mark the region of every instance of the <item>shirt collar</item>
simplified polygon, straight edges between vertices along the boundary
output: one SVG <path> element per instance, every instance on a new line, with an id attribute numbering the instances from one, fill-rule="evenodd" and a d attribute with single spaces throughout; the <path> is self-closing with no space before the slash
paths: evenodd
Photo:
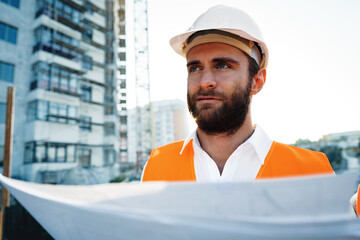
<path id="1" fill-rule="evenodd" d="M 185 140 L 183 144 L 183 146 L 180 152 L 180 156 L 187 145 L 190 141 L 190 140 L 194 139 L 192 140 L 198 141 L 196 130 L 194 130 Z"/>
<path id="2" fill-rule="evenodd" d="M 263 164 L 272 144 L 272 140 L 268 137 L 264 130 L 257 124 L 256 123 L 254 133 L 243 143 L 249 143 L 253 147 L 261 162 L 261 164 Z M 197 135 L 196 130 L 195 130 L 187 137 L 183 144 L 183 146 L 180 152 L 180 156 L 181 155 L 184 149 L 190 141 L 191 140 L 193 139 L 195 143 L 196 144 L 201 148 Z"/>
<path id="3" fill-rule="evenodd" d="M 258 156 L 260 161 L 261 161 L 261 164 L 263 164 L 268 153 L 271 147 L 272 143 L 272 141 L 261 127 L 257 124 L 255 127 L 255 131 L 254 132 L 247 141 L 248 142 L 251 144 Z"/>

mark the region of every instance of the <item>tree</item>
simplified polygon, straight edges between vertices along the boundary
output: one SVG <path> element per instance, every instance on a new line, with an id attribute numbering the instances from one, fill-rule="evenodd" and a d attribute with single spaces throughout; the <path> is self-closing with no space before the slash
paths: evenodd
<path id="1" fill-rule="evenodd" d="M 334 170 L 339 170 L 342 166 L 343 162 L 342 161 L 342 156 L 341 154 L 342 150 L 340 147 L 336 146 L 325 146 L 320 148 L 320 151 L 326 154 L 330 162 L 330 163 Z"/>

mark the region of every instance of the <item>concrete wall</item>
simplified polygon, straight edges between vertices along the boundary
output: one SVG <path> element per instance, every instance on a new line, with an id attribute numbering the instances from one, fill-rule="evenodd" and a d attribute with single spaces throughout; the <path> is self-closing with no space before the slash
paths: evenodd
<path id="1" fill-rule="evenodd" d="M 0 2 L 0 6 L 2 14 L 0 14 L 0 21 L 4 22 L 12 26 L 17 28 L 17 43 L 16 45 L 0 40 L 0 61 L 15 64 L 14 83 L 10 84 L 5 82 L 0 81 L 0 102 L 6 102 L 6 90 L 8 86 L 15 86 L 15 105 L 14 134 L 12 162 L 12 176 L 20 176 L 20 167 L 23 163 L 24 149 L 24 141 L 23 134 L 26 130 L 26 105 L 27 107 L 26 97 L 29 87 L 29 76 L 31 76 L 31 69 L 30 58 L 32 54 L 33 38 L 33 33 L 30 22 L 33 21 L 35 9 L 35 0 L 30 0 L 26 1 L 21 1 L 20 10 L 9 5 Z M 0 127 L 0 139 L 3 139 L 4 134 Z"/>

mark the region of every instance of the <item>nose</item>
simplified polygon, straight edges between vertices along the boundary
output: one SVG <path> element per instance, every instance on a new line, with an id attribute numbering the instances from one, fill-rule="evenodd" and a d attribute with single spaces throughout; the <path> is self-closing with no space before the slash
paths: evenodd
<path id="1" fill-rule="evenodd" d="M 200 83 L 200 87 L 204 89 L 212 89 L 216 88 L 216 79 L 214 74 L 213 71 L 209 70 L 203 70 L 202 75 L 201 73 Z"/>

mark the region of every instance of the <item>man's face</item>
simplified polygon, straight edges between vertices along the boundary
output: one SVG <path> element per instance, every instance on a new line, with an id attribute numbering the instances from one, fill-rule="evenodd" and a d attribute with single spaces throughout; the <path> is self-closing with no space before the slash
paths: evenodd
<path id="1" fill-rule="evenodd" d="M 208 134 L 225 134 L 230 135 L 235 133 L 243 124 L 247 115 L 250 101 L 251 83 L 249 80 L 248 68 L 249 64 L 247 57 L 241 50 L 226 44 L 218 43 L 209 43 L 199 45 L 191 49 L 187 57 L 188 81 L 188 95 L 187 93 L 189 111 L 193 116 L 200 129 Z"/>

